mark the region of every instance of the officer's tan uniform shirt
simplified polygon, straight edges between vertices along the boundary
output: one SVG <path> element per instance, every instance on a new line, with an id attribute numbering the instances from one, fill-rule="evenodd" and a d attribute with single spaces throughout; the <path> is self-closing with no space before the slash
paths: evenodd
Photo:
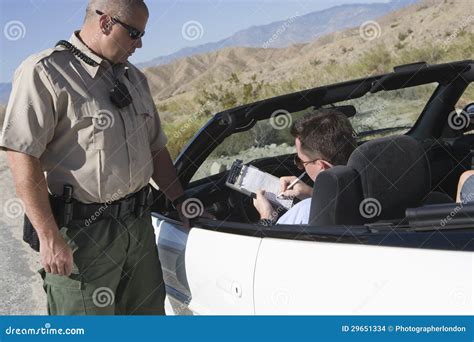
<path id="1" fill-rule="evenodd" d="M 62 194 L 64 183 L 74 186 L 74 198 L 85 203 L 103 203 L 137 191 L 148 183 L 153 172 L 152 153 L 160 150 L 166 145 L 167 139 L 161 127 L 158 113 L 156 109 L 144 74 L 131 64 L 114 66 L 92 53 L 74 33 L 70 39 L 71 43 L 100 65 L 96 67 L 88 65 L 63 47 L 48 50 L 28 58 L 15 72 L 13 87 L 0 136 L 0 147 L 15 150 L 39 158 L 47 177 L 48 186 L 51 193 Z M 120 109 L 111 102 L 108 91 L 113 88 L 115 77 L 126 85 L 133 99 L 133 104 Z"/>

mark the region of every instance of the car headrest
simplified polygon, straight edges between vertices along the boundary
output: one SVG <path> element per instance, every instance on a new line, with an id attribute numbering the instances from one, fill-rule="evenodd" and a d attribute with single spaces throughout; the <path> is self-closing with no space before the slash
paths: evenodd
<path id="1" fill-rule="evenodd" d="M 347 166 L 335 166 L 319 174 L 316 179 L 314 184 L 310 211 L 309 224 L 317 226 L 340 225 L 351 225 L 363 223 L 363 219 L 360 214 L 359 209 L 359 204 L 363 200 L 361 185 L 358 173 L 354 170 Z"/>
<path id="2" fill-rule="evenodd" d="M 404 217 L 406 208 L 419 206 L 430 190 L 430 171 L 428 161 L 424 151 L 419 143 L 414 139 L 405 135 L 380 138 L 361 144 L 351 155 L 347 165 L 356 170 L 360 178 L 364 200 L 375 203 L 379 212 L 373 217 L 372 221 L 384 219 L 390 219 Z"/>

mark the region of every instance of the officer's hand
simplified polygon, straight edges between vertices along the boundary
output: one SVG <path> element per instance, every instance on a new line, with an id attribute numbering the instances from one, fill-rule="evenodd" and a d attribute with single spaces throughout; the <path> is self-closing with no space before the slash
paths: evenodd
<path id="1" fill-rule="evenodd" d="M 73 266 L 73 254 L 72 250 L 58 231 L 56 231 L 51 236 L 45 237 L 40 237 L 40 252 L 41 262 L 46 272 L 59 275 L 68 276 L 71 274 Z"/>
<path id="2" fill-rule="evenodd" d="M 217 220 L 217 218 L 212 214 L 205 210 L 204 210 L 200 216 L 200 217 L 214 220 Z"/>
<path id="3" fill-rule="evenodd" d="M 188 212 L 187 207 L 186 209 L 182 202 L 177 207 L 177 209 L 180 220 L 185 228 L 189 229 L 191 228 L 190 219 L 191 216 L 190 215 Z"/>
<path id="4" fill-rule="evenodd" d="M 180 219 L 183 224 L 184 228 L 191 229 L 191 224 L 190 219 L 195 219 L 193 218 L 201 217 L 216 220 L 216 217 L 205 210 L 198 204 L 199 202 L 193 204 L 192 202 L 185 202 L 178 205 L 178 212 Z"/>
<path id="5" fill-rule="evenodd" d="M 301 200 L 309 198 L 312 196 L 312 188 L 303 182 L 301 181 L 297 182 L 289 191 L 287 188 L 292 182 L 298 178 L 293 176 L 280 177 L 280 194 L 282 197 L 293 198 L 295 197 Z"/>

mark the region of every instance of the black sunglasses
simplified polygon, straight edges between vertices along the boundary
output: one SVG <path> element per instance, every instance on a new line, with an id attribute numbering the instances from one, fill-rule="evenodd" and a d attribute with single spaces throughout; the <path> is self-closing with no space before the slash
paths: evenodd
<path id="1" fill-rule="evenodd" d="M 128 32 L 131 39 L 136 40 L 143 37 L 145 35 L 145 31 L 142 32 L 131 26 L 125 23 L 124 23 L 117 18 L 115 17 L 111 17 L 111 19 L 113 23 L 117 23 L 123 26 Z M 104 15 L 104 13 L 98 10 L 94 11 L 99 15 Z"/>

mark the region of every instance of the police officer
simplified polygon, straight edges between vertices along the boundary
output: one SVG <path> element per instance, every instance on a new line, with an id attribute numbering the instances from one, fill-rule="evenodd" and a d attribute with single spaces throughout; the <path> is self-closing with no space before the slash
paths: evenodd
<path id="1" fill-rule="evenodd" d="M 25 60 L 15 72 L 12 90 L 0 139 L 1 148 L 7 150 L 7 156 L 14 179 L 17 194 L 24 203 L 27 216 L 38 234 L 42 267 L 43 286 L 47 294 L 49 314 L 164 314 L 165 289 L 149 210 L 143 212 L 148 194 L 148 184 L 151 177 L 176 207 L 185 226 L 190 227 L 180 208 L 185 197 L 166 146 L 167 141 L 144 74 L 127 61 L 141 44 L 149 14 L 147 7 L 142 0 L 91 0 L 88 4 L 85 21 L 81 30 L 73 33 L 68 42 L 63 40 L 55 47 L 34 55 Z M 66 203 L 61 196 L 65 185 L 69 186 L 72 206 L 65 213 Z"/>

